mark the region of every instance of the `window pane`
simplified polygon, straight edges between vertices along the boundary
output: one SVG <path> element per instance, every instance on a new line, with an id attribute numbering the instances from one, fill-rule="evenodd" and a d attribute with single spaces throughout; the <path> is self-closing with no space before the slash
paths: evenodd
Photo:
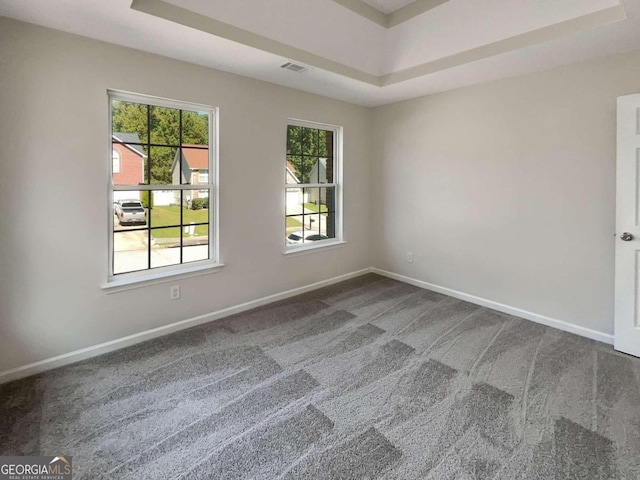
<path id="1" fill-rule="evenodd" d="M 333 158 L 333 131 L 319 130 L 319 149 L 318 154 L 322 157 Z"/>
<path id="2" fill-rule="evenodd" d="M 317 161 L 317 157 L 303 156 L 301 159 L 301 174 L 299 177 L 301 183 L 317 183 L 317 171 L 314 167 Z"/>
<path id="3" fill-rule="evenodd" d="M 286 243 L 289 245 L 293 245 L 297 244 L 302 243 L 304 233 L 303 230 L 303 215 L 298 215 L 296 216 L 287 216 L 286 219 L 286 231 L 285 229 Z"/>
<path id="4" fill-rule="evenodd" d="M 335 187 L 324 187 L 320 189 L 320 205 L 322 213 L 331 212 L 335 212 L 336 208 Z"/>
<path id="5" fill-rule="evenodd" d="M 183 244 L 183 262 L 191 262 L 201 260 L 205 260 L 209 258 L 209 227 L 208 223 L 209 219 L 209 190 L 207 189 L 204 194 L 202 190 L 193 190 L 183 191 L 183 199 L 184 205 L 188 207 L 183 211 L 183 224 L 182 228 Z"/>
<path id="6" fill-rule="evenodd" d="M 318 183 L 334 183 L 334 163 L 332 158 L 318 158 Z"/>
<path id="7" fill-rule="evenodd" d="M 287 158 L 286 169 L 286 173 L 285 180 L 286 184 L 294 184 L 301 183 L 302 161 L 302 156 L 294 156 L 288 155 Z"/>
<path id="8" fill-rule="evenodd" d="M 151 229 L 151 268 L 155 268 L 160 267 L 180 264 L 180 235 L 181 231 L 180 227 L 172 227 L 168 228 L 159 228 Z"/>
<path id="9" fill-rule="evenodd" d="M 289 125 L 287 132 L 287 154 L 294 155 L 298 155 L 302 154 L 302 127 L 298 126 Z"/>
<path id="10" fill-rule="evenodd" d="M 205 260 L 209 259 L 209 248 L 208 244 L 209 234 L 209 230 L 208 225 L 199 225 L 195 226 L 187 226 L 183 228 L 183 263 Z"/>
<path id="11" fill-rule="evenodd" d="M 305 231 L 305 242 L 321 240 L 329 238 L 335 238 L 335 187 L 324 187 L 322 188 L 305 188 L 303 196 L 304 202 L 303 207 Z"/>
<path id="12" fill-rule="evenodd" d="M 183 196 L 183 224 L 198 223 L 208 223 L 209 217 L 209 189 L 204 190 L 186 190 L 182 192 Z"/>
<path id="13" fill-rule="evenodd" d="M 303 146 L 303 155 L 316 156 L 318 155 L 318 130 L 309 128 L 303 128 L 302 136 Z"/>
<path id="14" fill-rule="evenodd" d="M 118 142 L 114 140 L 112 143 L 112 176 L 113 184 L 121 186 L 126 185 L 130 186 L 143 184 L 145 180 L 144 170 L 145 168 L 145 156 L 143 147 L 139 145 L 132 145 Z"/>
<path id="15" fill-rule="evenodd" d="M 113 233 L 113 270 L 115 274 L 144 270 L 148 268 L 148 230 L 135 230 L 131 231 L 119 231 Z"/>
<path id="16" fill-rule="evenodd" d="M 209 165 L 209 150 L 204 148 L 191 148 L 182 146 L 182 184 L 187 184 L 200 185 L 208 183 Z M 177 181 L 178 164 L 176 160 L 174 172 L 174 181 Z"/>
<path id="17" fill-rule="evenodd" d="M 152 146 L 150 149 L 150 153 L 148 161 L 150 168 L 151 184 L 170 184 L 174 182 L 174 169 L 175 171 L 175 180 L 179 179 L 179 165 L 177 162 L 177 153 L 178 149 L 174 147 L 158 147 Z M 145 179 L 147 177 L 145 173 Z"/>
<path id="18" fill-rule="evenodd" d="M 286 197 L 285 202 L 285 213 L 287 216 L 294 215 L 298 215 L 303 213 L 304 193 L 305 189 L 299 188 L 287 188 L 285 193 Z"/>
<path id="19" fill-rule="evenodd" d="M 148 139 L 147 105 L 117 100 L 112 100 L 112 133 L 116 140 L 125 143 L 139 143 L 146 144 Z"/>
<path id="20" fill-rule="evenodd" d="M 208 224 L 209 218 L 209 189 L 204 192 L 200 190 L 183 191 L 183 203 L 185 207 L 183 211 L 183 222 L 182 226 L 183 244 L 184 247 L 200 247 L 196 248 L 188 249 L 190 260 L 186 260 L 184 256 L 186 250 L 183 250 L 183 261 L 195 261 L 195 259 L 204 259 L 208 258 L 208 236 L 209 228 Z"/>
<path id="21" fill-rule="evenodd" d="M 336 218 L 335 212 L 337 207 L 336 202 L 335 187 L 327 187 L 325 188 L 320 188 L 320 199 L 319 212 L 321 216 L 321 233 L 329 238 L 336 238 L 335 224 Z"/>
<path id="22" fill-rule="evenodd" d="M 163 190 L 150 192 L 152 197 L 152 202 L 149 217 L 150 224 L 152 228 L 174 226 L 179 227 L 181 224 L 181 211 L 180 202 L 181 190 Z M 149 192 L 143 192 L 143 202 L 146 206 L 146 200 Z"/>
<path id="23" fill-rule="evenodd" d="M 327 212 L 326 200 L 327 190 L 326 188 L 304 188 L 304 196 L 305 200 L 304 207 L 304 214 L 311 213 L 322 213 Z"/>
<path id="24" fill-rule="evenodd" d="M 309 243 L 320 239 L 321 223 L 321 216 L 317 214 L 310 214 L 304 216 L 304 236 L 303 243 Z"/>
<path id="25" fill-rule="evenodd" d="M 182 140 L 183 144 L 190 144 L 208 146 L 209 122 L 208 113 L 189 111 L 183 111 L 182 126 Z"/>
<path id="26" fill-rule="evenodd" d="M 305 157 L 306 162 L 305 164 L 309 170 L 309 181 L 306 183 L 327 183 L 327 178 L 329 174 L 333 178 L 333 166 L 331 161 L 324 158 L 314 158 Z"/>
<path id="27" fill-rule="evenodd" d="M 178 147 L 180 143 L 180 110 L 170 108 L 154 106 L 150 106 L 151 112 L 151 144 L 158 144 Z"/>
<path id="28" fill-rule="evenodd" d="M 329 238 L 336 238 L 335 216 L 335 212 L 329 212 L 326 214 L 322 215 L 321 224 L 321 233 Z"/>
<path id="29" fill-rule="evenodd" d="M 308 179 L 307 183 L 319 183 L 319 176 L 323 170 L 323 165 L 320 158 L 316 157 L 305 157 L 305 171 L 308 171 Z"/>
<path id="30" fill-rule="evenodd" d="M 147 210 L 142 200 L 146 192 L 136 191 L 113 191 L 114 203 L 113 202 L 114 224 L 114 230 L 120 231 L 123 230 L 130 230 L 146 226 L 147 222 Z"/>

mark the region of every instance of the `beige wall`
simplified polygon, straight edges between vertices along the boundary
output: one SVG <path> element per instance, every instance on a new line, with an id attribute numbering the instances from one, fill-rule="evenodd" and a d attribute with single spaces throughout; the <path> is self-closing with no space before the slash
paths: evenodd
<path id="1" fill-rule="evenodd" d="M 149 54 L 0 18 L 0 155 L 1 246 L 0 255 L 0 367 L 2 371 L 357 270 L 369 265 L 609 334 L 613 331 L 613 283 L 615 147 L 615 97 L 640 91 L 640 51 L 413 100 L 371 110 Z M 218 273 L 107 295 L 100 287 L 106 278 L 107 239 L 107 87 L 220 107 L 221 250 L 225 268 Z M 282 191 L 285 125 L 288 117 L 343 125 L 345 136 L 345 247 L 286 258 L 282 253 L 284 195 Z M 182 300 L 169 301 L 169 284 L 182 286 Z M 414 252 L 415 263 L 405 262 L 406 251 Z"/>
<path id="2" fill-rule="evenodd" d="M 357 270 L 369 266 L 369 206 L 365 200 L 370 194 L 370 110 L 359 107 L 170 59 L 0 18 L 0 152 L 1 254 L 2 287 L 0 291 L 0 372 L 33 362 Z M 108 115 L 106 90 L 110 88 L 220 106 L 220 195 L 221 257 L 226 266 L 221 272 L 109 295 L 99 288 L 106 278 L 107 242 Z M 345 236 L 349 243 L 339 248 L 303 255 L 283 257 L 284 207 L 283 187 L 287 117 L 335 124 L 344 126 Z M 169 301 L 169 285 L 179 283 L 183 289 L 181 301 Z"/>
<path id="3" fill-rule="evenodd" d="M 381 107 L 374 110 L 374 172 L 373 193 L 376 200 L 372 226 L 377 241 L 372 259 L 376 267 L 609 334 L 613 333 L 615 167 L 615 122 L 616 96 L 640 91 L 640 51 L 621 56 L 616 56 Z M 406 263 L 406 251 L 414 252 L 415 263 Z"/>

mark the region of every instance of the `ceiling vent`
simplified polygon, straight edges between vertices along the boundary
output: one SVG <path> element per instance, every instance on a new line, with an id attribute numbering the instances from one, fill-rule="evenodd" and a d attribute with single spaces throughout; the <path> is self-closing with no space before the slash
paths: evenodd
<path id="1" fill-rule="evenodd" d="M 310 68 L 309 67 L 291 62 L 288 62 L 282 65 L 281 64 L 281 68 L 292 71 L 297 73 L 301 73 L 306 71 Z"/>

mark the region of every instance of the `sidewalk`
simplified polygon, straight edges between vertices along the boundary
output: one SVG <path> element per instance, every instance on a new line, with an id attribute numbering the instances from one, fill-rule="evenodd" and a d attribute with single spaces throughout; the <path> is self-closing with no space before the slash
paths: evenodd
<path id="1" fill-rule="evenodd" d="M 176 237 L 174 238 L 169 237 L 165 238 L 153 238 L 152 245 L 160 247 L 165 247 L 169 248 L 174 247 L 178 247 L 180 244 L 180 238 Z M 185 235 L 183 238 L 183 246 L 191 246 L 204 245 L 208 244 L 208 236 L 204 235 L 196 236 Z"/>

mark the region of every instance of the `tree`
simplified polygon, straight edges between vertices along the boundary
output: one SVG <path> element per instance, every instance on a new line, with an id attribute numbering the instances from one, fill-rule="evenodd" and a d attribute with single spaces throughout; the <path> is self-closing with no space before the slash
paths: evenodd
<path id="1" fill-rule="evenodd" d="M 318 161 L 322 158 L 327 158 L 328 154 L 326 146 L 326 140 L 327 136 L 332 136 L 332 132 L 292 125 L 288 125 L 287 148 L 288 160 L 294 167 L 296 176 L 300 181 L 300 183 L 317 183 L 323 179 L 314 178 L 310 178 L 310 174 Z"/>

